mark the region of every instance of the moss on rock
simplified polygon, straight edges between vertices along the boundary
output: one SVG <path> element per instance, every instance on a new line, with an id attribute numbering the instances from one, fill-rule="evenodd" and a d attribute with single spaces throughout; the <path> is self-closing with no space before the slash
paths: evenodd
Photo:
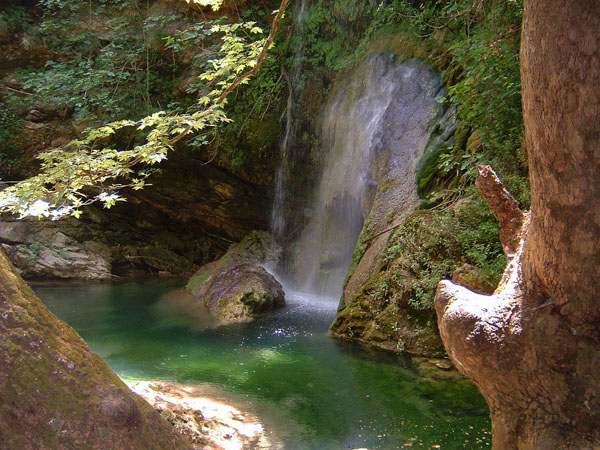
<path id="1" fill-rule="evenodd" d="M 217 319 L 228 323 L 248 321 L 281 307 L 285 305 L 284 294 L 281 286 L 264 268 L 248 264 L 230 264 L 219 268 L 212 276 L 202 300 L 204 304 Z"/>
<path id="2" fill-rule="evenodd" d="M 218 260 L 204 265 L 191 277 L 186 286 L 186 290 L 200 301 L 202 307 L 207 307 L 212 314 L 223 322 L 234 322 L 247 321 L 265 314 L 277 308 L 285 306 L 284 295 L 281 285 L 262 266 L 276 263 L 279 259 L 282 249 L 277 245 L 269 234 L 265 232 L 256 231 L 251 233 L 239 243 L 231 246 L 225 255 Z"/>
<path id="3" fill-rule="evenodd" d="M 491 292 L 501 276 L 505 261 L 497 235 L 498 228 L 491 212 L 485 205 L 480 195 L 473 193 L 471 197 L 459 201 L 446 210 L 418 210 L 390 235 L 375 272 L 339 313 L 331 327 L 331 333 L 338 337 L 356 340 L 388 350 L 432 357 L 439 357 L 445 354 L 437 329 L 433 298 L 437 284 L 441 279 L 453 277 L 470 288 L 483 293 Z"/>
<path id="4" fill-rule="evenodd" d="M 191 447 L 150 405 L 129 390 L 98 356 L 91 352 L 78 334 L 71 328 L 52 314 L 18 275 L 5 255 L 0 252 L 0 383 L 0 441 L 5 449 L 73 448 L 82 449 L 182 449 Z"/>

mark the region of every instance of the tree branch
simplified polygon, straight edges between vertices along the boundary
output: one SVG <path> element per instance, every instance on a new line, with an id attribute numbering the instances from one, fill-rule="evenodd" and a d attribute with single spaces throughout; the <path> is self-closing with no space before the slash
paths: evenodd
<path id="1" fill-rule="evenodd" d="M 243 82 L 247 79 L 254 76 L 259 72 L 261 64 L 266 58 L 268 50 L 273 42 L 286 9 L 289 2 L 289 0 L 282 0 L 277 15 L 273 21 L 270 33 L 256 61 L 256 65 L 250 70 L 237 79 L 224 91 L 216 102 L 216 104 L 221 104 L 226 98 L 232 92 Z"/>
<path id="2" fill-rule="evenodd" d="M 516 200 L 504 187 L 497 175 L 489 165 L 478 165 L 478 176 L 475 183 L 486 199 L 490 208 L 493 212 L 500 225 L 500 239 L 502 243 L 504 252 L 508 259 L 511 259 L 516 253 L 524 220 L 524 212 L 520 209 Z"/>
<path id="3" fill-rule="evenodd" d="M 218 105 L 222 104 L 227 97 L 245 80 L 254 76 L 259 73 L 262 62 L 266 59 L 269 49 L 273 42 L 286 9 L 289 2 L 289 0 L 282 0 L 277 14 L 273 21 L 270 33 L 260 53 L 257 58 L 255 66 L 250 70 L 234 81 L 221 95 L 214 104 Z M 191 124 L 180 134 L 168 141 L 169 145 L 173 145 L 182 139 L 192 131 L 193 127 Z M 205 114 L 201 115 L 201 118 L 208 115 L 208 110 Z"/>

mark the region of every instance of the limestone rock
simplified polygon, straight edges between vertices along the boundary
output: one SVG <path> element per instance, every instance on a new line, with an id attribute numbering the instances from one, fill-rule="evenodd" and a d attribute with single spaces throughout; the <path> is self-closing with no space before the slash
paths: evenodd
<path id="1" fill-rule="evenodd" d="M 380 148 L 373 156 L 371 172 L 375 183 L 366 217 L 345 283 L 340 311 L 330 329 L 334 336 L 359 341 L 379 348 L 416 355 L 443 356 L 443 349 L 433 320 L 412 306 L 415 302 L 412 296 L 417 275 L 398 264 L 392 268 L 389 249 L 394 231 L 407 221 L 421 202 L 417 181 L 417 173 L 422 170 L 424 156 L 438 148 L 446 148 L 453 138 L 456 122 L 454 108 L 440 109 L 435 97 L 443 94 L 442 80 L 423 62 L 412 60 L 400 63 L 406 72 L 384 114 Z M 392 60 L 385 64 L 397 64 Z"/>
<path id="2" fill-rule="evenodd" d="M 89 241 L 80 243 L 69 237 L 58 229 L 39 227 L 40 223 L 21 221 L 14 222 L 0 222 L 0 240 L 2 247 L 16 267 L 21 276 L 30 279 L 67 279 L 98 280 L 109 279 L 111 275 L 111 253 L 109 248 L 102 244 Z"/>
<path id="3" fill-rule="evenodd" d="M 205 385 L 185 385 L 167 382 L 145 382 L 132 383 L 131 389 L 145 399 L 159 411 L 161 415 L 183 435 L 188 437 L 193 443 L 193 448 L 199 450 L 258 449 L 283 448 L 283 444 L 276 439 L 271 430 L 267 431 L 264 426 L 252 411 L 247 410 L 247 405 L 238 405 L 230 399 L 223 403 L 223 399 L 227 395 L 213 386 Z"/>
<path id="4" fill-rule="evenodd" d="M 253 231 L 244 238 L 241 242 L 231 245 L 227 252 L 218 260 L 204 265 L 193 275 L 186 286 L 186 290 L 191 294 L 199 298 L 203 298 L 210 283 L 205 283 L 216 271 L 217 269 L 227 265 L 238 263 L 250 264 L 256 266 L 275 266 L 278 262 L 282 253 L 282 249 L 275 241 L 269 233 L 262 231 Z"/>
<path id="5" fill-rule="evenodd" d="M 234 244 L 222 258 L 201 267 L 190 280 L 186 288 L 188 292 L 201 301 L 203 306 L 207 307 L 212 314 L 220 320 L 226 322 L 240 322 L 247 321 L 268 313 L 285 305 L 284 294 L 281 286 L 274 277 L 267 272 L 262 266 L 276 263 L 280 256 L 281 250 L 274 242 L 270 235 L 264 232 L 253 232 L 238 244 Z"/>
<path id="6" fill-rule="evenodd" d="M 421 326 L 409 317 L 409 312 L 404 309 L 400 309 L 394 304 L 386 307 L 381 311 L 375 311 L 375 306 L 367 299 L 363 298 L 340 311 L 330 329 L 333 335 L 338 338 L 356 340 L 380 349 L 414 355 L 433 357 L 444 357 L 444 350 L 438 335 L 432 326 Z"/>
<path id="7" fill-rule="evenodd" d="M 206 294 L 202 299 L 205 305 L 215 317 L 226 322 L 241 322 L 251 320 L 272 311 L 285 305 L 284 293 L 280 284 L 262 267 L 244 263 L 224 266 L 220 268 L 211 276 Z"/>

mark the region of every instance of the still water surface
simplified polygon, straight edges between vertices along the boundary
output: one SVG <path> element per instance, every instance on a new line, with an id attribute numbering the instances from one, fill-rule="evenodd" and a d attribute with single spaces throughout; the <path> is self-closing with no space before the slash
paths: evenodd
<path id="1" fill-rule="evenodd" d="M 442 381 L 420 377 L 408 359 L 332 339 L 326 332 L 335 315 L 337 301 L 296 293 L 287 293 L 287 307 L 273 315 L 247 324 L 219 326 L 202 313 L 192 313 L 187 297 L 174 291 L 183 284 L 174 281 L 155 280 L 122 284 L 38 286 L 35 291 L 54 313 L 77 330 L 93 350 L 100 355 L 117 374 L 126 380 L 162 380 L 188 384 L 210 384 L 236 402 L 256 413 L 286 449 L 349 449 L 353 448 L 386 449 L 405 448 L 478 449 L 491 445 L 490 425 L 487 406 L 473 385 L 464 380 Z"/>

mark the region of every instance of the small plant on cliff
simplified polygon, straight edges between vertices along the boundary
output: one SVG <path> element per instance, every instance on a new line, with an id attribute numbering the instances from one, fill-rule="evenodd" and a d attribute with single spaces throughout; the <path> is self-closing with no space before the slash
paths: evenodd
<path id="1" fill-rule="evenodd" d="M 522 143 L 524 134 L 521 97 L 520 62 L 519 57 L 522 1 L 494 2 L 457 0 L 453 1 L 441 1 L 417 8 L 408 8 L 403 13 L 419 31 L 441 50 L 438 60 L 447 75 L 447 104 L 456 105 L 460 123 L 456 138 L 456 144 L 440 154 L 437 163 L 437 178 L 444 180 L 455 180 L 444 183 L 462 189 L 473 182 L 476 175 L 476 165 L 484 163 L 493 165 L 508 182 L 509 186 L 518 196 L 523 206 L 527 206 L 529 193 L 526 184 L 527 171 Z"/>
<path id="2" fill-rule="evenodd" d="M 505 260 L 498 237 L 498 226 L 490 210 L 484 207 L 482 196 L 472 199 L 462 200 L 451 209 L 441 210 L 437 209 L 427 213 L 418 213 L 413 216 L 403 225 L 395 230 L 389 241 L 377 281 L 372 290 L 373 293 L 384 291 L 397 301 L 405 301 L 415 313 L 427 316 L 433 314 L 433 299 L 436 287 L 440 280 L 451 277 L 456 269 L 465 264 L 472 266 L 479 285 L 490 290 L 498 283 L 505 265 Z M 399 273 L 407 274 L 401 277 Z"/>

